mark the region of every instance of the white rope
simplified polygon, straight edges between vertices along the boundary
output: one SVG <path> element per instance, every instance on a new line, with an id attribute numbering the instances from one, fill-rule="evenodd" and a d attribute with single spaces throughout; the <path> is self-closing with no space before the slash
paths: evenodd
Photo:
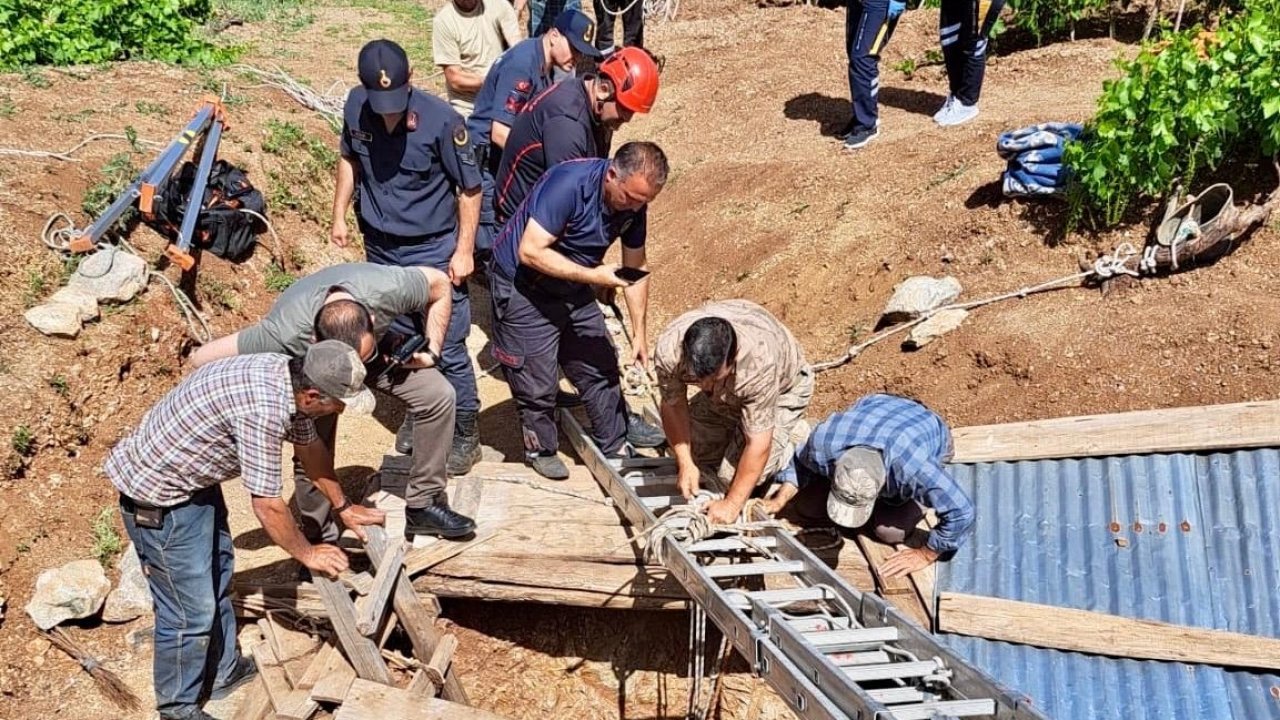
<path id="1" fill-rule="evenodd" d="M 103 140 L 119 140 L 128 141 L 137 146 L 157 149 L 164 146 L 160 143 L 123 134 L 105 133 L 96 133 L 88 136 L 71 148 L 63 152 L 9 148 L 0 148 L 0 156 L 6 156 L 27 157 L 39 159 L 54 159 L 69 162 L 79 162 L 78 158 L 71 156 L 92 142 Z"/>

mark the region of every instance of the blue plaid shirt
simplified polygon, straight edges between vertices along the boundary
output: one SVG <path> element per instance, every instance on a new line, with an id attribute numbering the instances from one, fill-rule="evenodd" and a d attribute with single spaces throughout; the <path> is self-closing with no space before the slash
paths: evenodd
<path id="1" fill-rule="evenodd" d="M 864 397 L 847 410 L 834 414 L 815 428 L 808 441 L 797 450 L 792 462 L 778 476 L 779 481 L 801 486 L 818 479 L 828 482 L 833 477 L 836 461 L 848 449 L 859 446 L 873 448 L 882 452 L 887 470 L 886 482 L 879 497 L 892 501 L 913 500 L 936 512 L 939 522 L 930 534 L 927 546 L 940 553 L 954 552 L 962 543 L 962 539 L 972 528 L 975 516 L 973 504 L 943 466 L 951 453 L 951 434 L 943 419 L 919 403 L 892 395 L 877 394 Z"/>

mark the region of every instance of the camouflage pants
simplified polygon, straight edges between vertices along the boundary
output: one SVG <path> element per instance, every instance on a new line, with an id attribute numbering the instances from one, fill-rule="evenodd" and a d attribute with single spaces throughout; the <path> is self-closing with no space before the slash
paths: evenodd
<path id="1" fill-rule="evenodd" d="M 725 489 L 733 477 L 745 443 L 745 438 L 739 409 L 714 402 L 704 392 L 699 392 L 690 400 L 691 434 L 691 451 L 695 462 L 706 477 L 718 477 Z M 813 372 L 807 366 L 799 373 L 791 389 L 778 398 L 770 453 L 758 484 L 766 484 L 789 463 L 797 447 L 807 439 L 811 429 L 804 416 L 812 397 L 814 386 Z"/>

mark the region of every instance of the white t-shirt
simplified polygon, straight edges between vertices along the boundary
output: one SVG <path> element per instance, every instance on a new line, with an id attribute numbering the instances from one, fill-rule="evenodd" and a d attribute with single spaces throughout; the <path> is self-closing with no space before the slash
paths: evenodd
<path id="1" fill-rule="evenodd" d="M 483 79 L 490 67 L 503 52 L 521 40 L 517 15 L 509 0 L 480 0 L 480 4 L 472 13 L 463 14 L 451 0 L 442 6 L 433 20 L 433 55 L 435 64 L 440 67 L 458 66 L 463 70 L 477 74 Z M 447 87 L 447 96 L 450 103 L 464 117 L 469 116 L 473 108 L 475 93 L 461 93 Z"/>

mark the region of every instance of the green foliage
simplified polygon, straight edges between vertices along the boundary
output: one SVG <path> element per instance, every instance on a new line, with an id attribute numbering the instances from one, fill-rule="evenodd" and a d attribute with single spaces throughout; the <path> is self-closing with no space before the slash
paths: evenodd
<path id="1" fill-rule="evenodd" d="M 215 47 L 198 35 L 198 27 L 209 15 L 212 9 L 210 0 L 0 0 L 0 26 L 6 29 L 0 37 L 0 68 L 15 68 L 24 66 L 86 64 L 135 58 L 194 64 L 217 62 L 228 59 L 228 51 Z"/>
<path id="2" fill-rule="evenodd" d="M 24 306 L 29 308 L 35 306 L 44 295 L 48 287 L 48 283 L 44 274 L 41 270 L 29 266 L 26 270 L 27 281 L 26 286 L 23 296 Z"/>
<path id="3" fill-rule="evenodd" d="M 47 380 L 49 386 L 59 395 L 65 398 L 69 393 L 69 383 L 66 377 L 60 374 L 56 374 Z"/>
<path id="4" fill-rule="evenodd" d="M 1195 28 L 1173 35 L 1163 42 L 1145 47 L 1133 61 L 1120 61 L 1123 77 L 1106 83 L 1096 113 L 1081 141 L 1068 145 L 1065 158 L 1073 177 L 1070 193 L 1072 227 L 1087 219 L 1094 225 L 1110 226 L 1119 222 L 1132 204 L 1141 197 L 1160 197 L 1178 180 L 1189 186 L 1200 172 L 1213 170 L 1229 159 L 1256 159 L 1260 151 L 1270 156 L 1280 152 L 1280 22 L 1280 0 L 1245 0 L 1246 12 L 1224 19 L 1216 33 Z"/>
<path id="5" fill-rule="evenodd" d="M 95 518 L 92 525 L 93 541 L 92 554 L 104 568 L 110 568 L 114 563 L 114 559 L 124 550 L 124 543 L 115 525 L 116 512 L 110 507 L 104 507 Z"/>
<path id="6" fill-rule="evenodd" d="M 139 173 L 138 169 L 133 163 L 133 154 L 127 151 L 115 154 L 100 168 L 100 180 L 85 191 L 82 200 L 82 208 L 86 214 L 95 218 L 107 209 L 120 193 L 126 189 Z M 123 214 L 118 224 L 129 224 L 137 210 L 131 208 Z"/>
<path id="7" fill-rule="evenodd" d="M 34 441 L 34 434 L 30 427 L 24 424 L 20 424 L 14 429 L 11 436 L 11 447 L 15 453 L 23 457 L 28 457 L 34 453 L 35 446 Z"/>
<path id="8" fill-rule="evenodd" d="M 267 266 L 265 278 L 265 285 L 267 289 L 277 293 L 282 292 L 292 285 L 298 278 L 275 262 L 272 262 Z"/>
<path id="9" fill-rule="evenodd" d="M 332 142 L 326 142 L 309 134 L 297 123 L 270 119 L 266 125 L 266 136 L 261 143 L 263 151 L 273 157 L 267 172 L 269 182 L 265 190 L 269 206 L 277 208 L 283 207 L 296 211 L 303 217 L 317 223 L 327 222 L 329 206 L 332 198 L 332 186 L 316 180 L 333 178 L 339 156 Z"/>

